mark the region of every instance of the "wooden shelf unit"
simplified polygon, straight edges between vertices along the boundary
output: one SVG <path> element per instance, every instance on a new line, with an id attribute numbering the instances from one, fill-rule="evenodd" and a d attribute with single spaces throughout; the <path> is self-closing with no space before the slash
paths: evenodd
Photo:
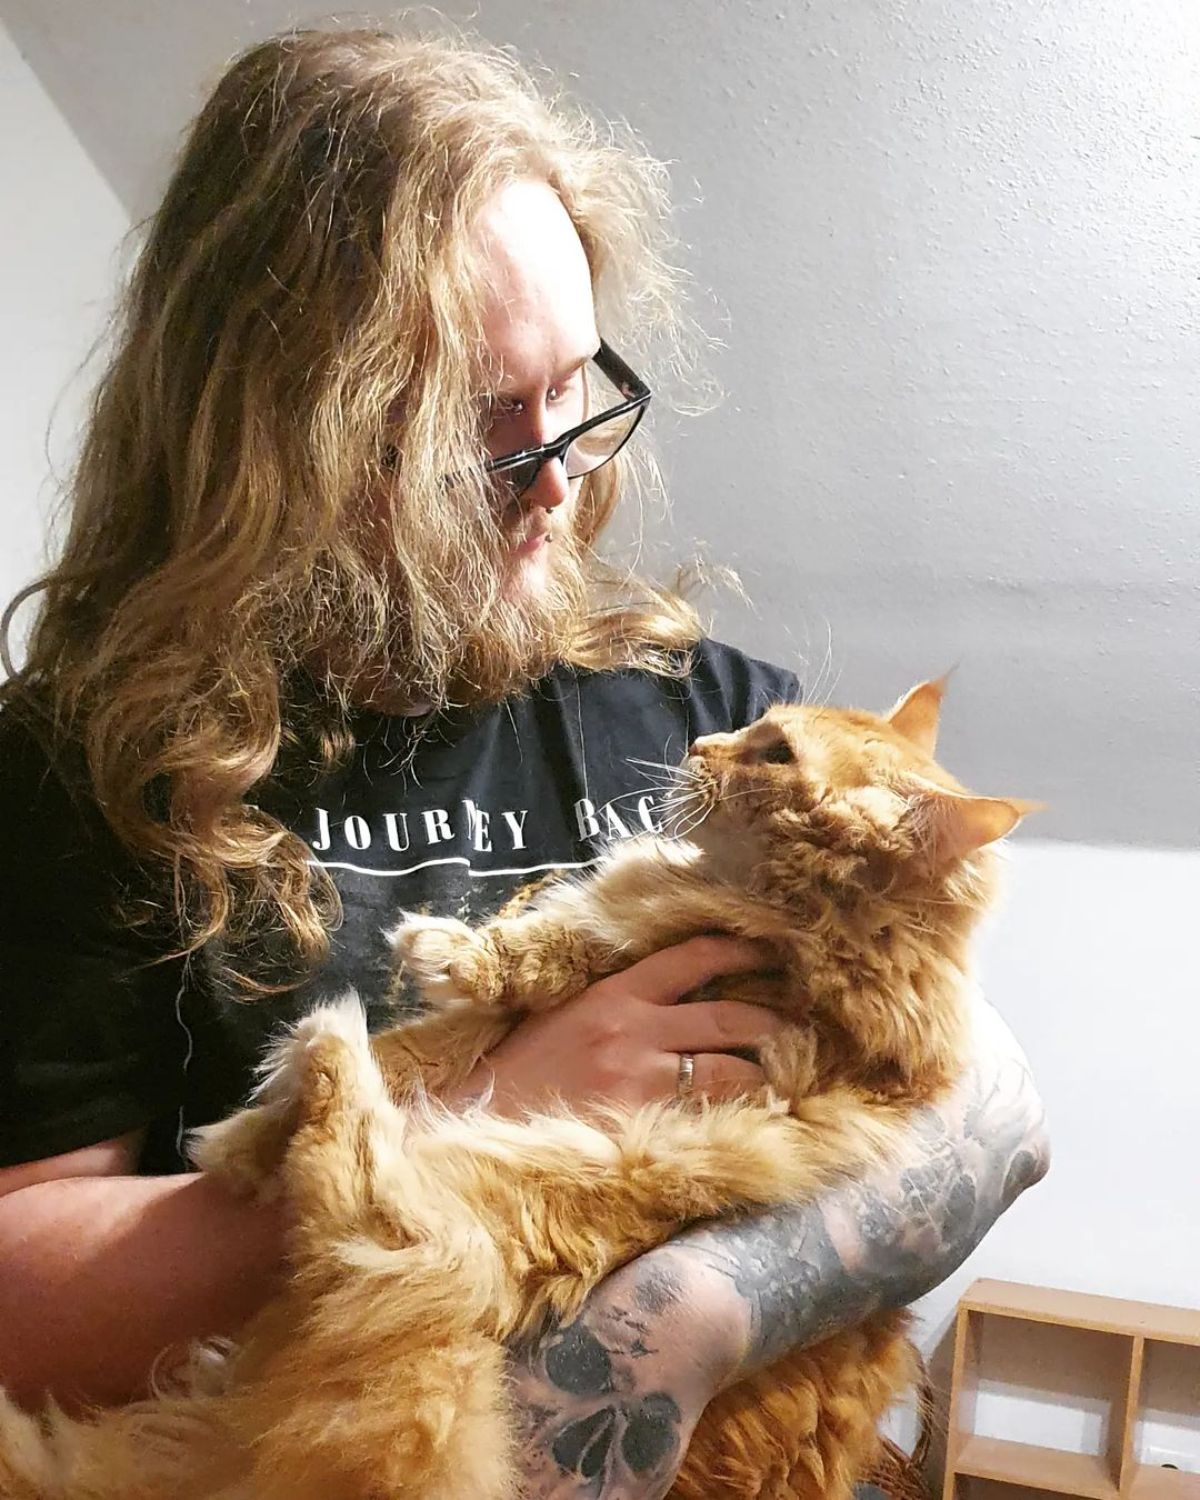
<path id="1" fill-rule="evenodd" d="M 943 1500 L 966 1500 L 971 1478 L 1089 1500 L 1200 1500 L 1200 1474 L 1141 1462 L 1135 1451 L 1135 1431 L 1143 1403 L 1147 1351 L 1159 1344 L 1197 1349 L 1197 1388 L 1200 1392 L 1200 1310 L 1168 1307 L 1008 1282 L 981 1280 L 974 1283 L 960 1301 L 957 1315 Z M 987 1321 L 1007 1319 L 1100 1335 L 1117 1371 L 1104 1453 L 1090 1454 L 982 1435 L 975 1431 L 976 1398 L 981 1378 L 987 1379 L 983 1332 Z"/>

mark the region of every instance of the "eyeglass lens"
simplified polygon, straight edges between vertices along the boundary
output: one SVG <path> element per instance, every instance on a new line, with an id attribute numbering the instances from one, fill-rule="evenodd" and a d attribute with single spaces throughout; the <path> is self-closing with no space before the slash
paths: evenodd
<path id="1" fill-rule="evenodd" d="M 589 429 L 570 444 L 563 458 L 564 466 L 568 479 L 580 478 L 611 460 L 624 445 L 638 423 L 642 411 L 635 409 Z M 496 473 L 493 478 L 519 496 L 536 481 L 544 460 L 532 459 L 527 462 Z"/>

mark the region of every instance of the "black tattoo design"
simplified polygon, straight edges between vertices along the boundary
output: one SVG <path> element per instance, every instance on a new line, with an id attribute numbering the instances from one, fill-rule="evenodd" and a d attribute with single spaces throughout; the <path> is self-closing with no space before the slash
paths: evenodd
<path id="1" fill-rule="evenodd" d="M 973 1070 L 947 1104 L 919 1111 L 911 1126 L 911 1159 L 827 1194 L 816 1203 L 722 1224 L 698 1226 L 673 1242 L 680 1251 L 692 1250 L 726 1275 L 749 1308 L 751 1333 L 748 1346 L 727 1384 L 767 1366 L 783 1354 L 857 1323 L 876 1309 L 905 1306 L 939 1285 L 963 1262 L 1006 1208 L 1046 1172 L 1048 1157 L 1041 1107 L 1026 1066 L 1015 1061 L 992 1078 Z"/>
<path id="2" fill-rule="evenodd" d="M 599 1293 L 572 1324 L 549 1332 L 531 1346 L 515 1352 L 512 1386 L 523 1418 L 527 1450 L 526 1479 L 528 1496 L 613 1500 L 620 1495 L 654 1500 L 670 1487 L 685 1449 L 684 1417 L 675 1393 L 659 1388 L 653 1376 L 656 1363 L 671 1375 L 678 1369 L 675 1360 L 663 1360 L 655 1333 L 667 1334 L 682 1289 L 680 1277 L 670 1263 L 648 1255 L 621 1274 L 629 1281 L 614 1298 Z"/>
<path id="3" fill-rule="evenodd" d="M 1015 1198 L 1044 1175 L 1048 1161 L 1040 1104 L 1023 1061 L 1016 1058 L 995 1070 L 972 1070 L 951 1099 L 914 1117 L 905 1159 L 831 1192 L 809 1205 L 695 1227 L 608 1278 L 575 1321 L 513 1354 L 513 1395 L 524 1423 L 526 1492 L 532 1500 L 661 1500 L 673 1482 L 695 1422 L 713 1394 L 787 1353 L 855 1324 L 876 1309 L 905 1305 L 933 1288 L 956 1269 Z M 696 1333 L 704 1317 L 730 1326 L 724 1355 L 706 1351 Z"/>
<path id="4" fill-rule="evenodd" d="M 547 1376 L 556 1388 L 569 1394 L 580 1395 L 609 1394 L 613 1389 L 611 1360 L 607 1350 L 586 1326 L 577 1321 L 547 1341 L 543 1356 Z"/>

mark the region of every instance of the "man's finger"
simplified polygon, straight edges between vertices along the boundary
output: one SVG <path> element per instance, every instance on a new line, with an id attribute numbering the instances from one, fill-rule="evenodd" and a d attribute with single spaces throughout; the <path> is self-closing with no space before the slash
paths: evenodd
<path id="1" fill-rule="evenodd" d="M 633 966 L 622 976 L 626 988 L 643 1000 L 657 1004 L 670 1005 L 712 979 L 732 974 L 769 970 L 775 961 L 766 945 L 729 937 L 699 936 L 651 955 Z"/>
<path id="2" fill-rule="evenodd" d="M 780 1015 L 757 1005 L 735 1000 L 701 1001 L 664 1008 L 655 1014 L 650 1040 L 668 1052 L 714 1053 L 736 1048 L 750 1047 L 780 1031 L 786 1023 Z"/>
<path id="3" fill-rule="evenodd" d="M 690 1095 L 714 1100 L 736 1098 L 751 1094 L 765 1086 L 766 1080 L 761 1068 L 742 1059 L 721 1054 L 695 1054 Z M 664 1057 L 663 1095 L 668 1097 L 678 1094 L 679 1072 L 678 1055 L 668 1052 Z"/>

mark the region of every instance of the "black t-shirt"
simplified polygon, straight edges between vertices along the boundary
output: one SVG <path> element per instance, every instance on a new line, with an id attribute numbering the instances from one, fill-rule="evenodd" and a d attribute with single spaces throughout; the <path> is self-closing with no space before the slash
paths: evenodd
<path id="1" fill-rule="evenodd" d="M 363 712 L 354 721 L 356 749 L 347 763 L 308 795 L 273 799 L 268 809 L 304 838 L 337 885 L 345 913 L 326 962 L 289 992 L 248 999 L 227 981 L 212 949 L 184 964 L 120 916 L 120 902 L 133 888 L 133 868 L 93 803 L 67 789 L 32 736 L 9 714 L 0 723 L 0 1166 L 51 1156 L 147 1126 L 143 1171 L 180 1170 L 184 1132 L 235 1109 L 246 1097 L 256 1064 L 273 1035 L 324 997 L 358 989 L 375 1028 L 404 1013 L 408 997 L 388 998 L 389 956 L 386 934 L 403 908 L 477 920 L 491 914 L 522 886 L 551 871 L 588 866 L 610 842 L 655 826 L 657 778 L 647 763 L 678 763 L 692 738 L 744 726 L 774 702 L 798 696 L 796 677 L 707 640 L 695 650 L 689 675 L 676 679 L 633 670 L 603 673 L 556 669 L 524 695 L 431 724 Z"/>

